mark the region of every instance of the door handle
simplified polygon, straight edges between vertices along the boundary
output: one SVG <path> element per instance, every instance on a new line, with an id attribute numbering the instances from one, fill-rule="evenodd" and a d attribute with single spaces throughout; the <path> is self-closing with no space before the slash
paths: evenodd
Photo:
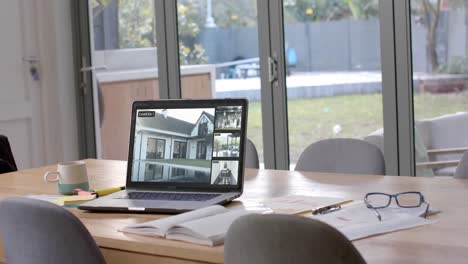
<path id="1" fill-rule="evenodd" d="M 96 70 L 104 70 L 108 68 L 106 65 L 94 66 L 88 66 L 86 57 L 83 56 L 82 59 L 82 65 L 80 66 L 84 66 L 80 69 L 81 75 L 81 80 L 80 87 L 83 95 L 86 96 L 88 93 L 89 88 L 88 85 L 88 72 L 92 72 Z"/>
<path id="2" fill-rule="evenodd" d="M 83 67 L 79 70 L 82 72 L 87 72 L 97 70 L 106 70 L 108 67 L 105 65 L 101 65 L 103 66 L 89 66 Z"/>
<path id="3" fill-rule="evenodd" d="M 38 63 L 39 61 L 39 59 L 37 57 L 33 56 L 29 56 L 27 57 L 23 57 L 22 60 L 24 62 L 30 63 L 30 64 L 34 63 Z"/>
<path id="4" fill-rule="evenodd" d="M 270 57 L 268 57 L 268 74 L 269 82 L 271 83 L 277 80 L 278 79 L 277 62 L 274 58 Z"/>

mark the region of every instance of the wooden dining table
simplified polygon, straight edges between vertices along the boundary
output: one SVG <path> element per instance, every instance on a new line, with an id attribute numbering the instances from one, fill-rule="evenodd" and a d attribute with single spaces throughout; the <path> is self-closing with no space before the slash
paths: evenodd
<path id="1" fill-rule="evenodd" d="M 362 199 L 367 192 L 377 192 L 396 193 L 406 191 L 421 191 L 431 206 L 441 212 L 430 217 L 437 223 L 358 240 L 353 242 L 368 263 L 468 263 L 468 180 L 455 179 L 446 177 L 435 177 L 431 178 L 417 177 L 360 175 L 268 170 L 245 169 L 244 195 L 227 206 L 243 206 L 247 208 L 261 207 L 264 199 L 289 195 L 298 195 L 340 197 L 351 199 Z M 223 246 L 210 247 L 163 239 L 123 233 L 117 230 L 127 225 L 157 219 L 166 216 L 153 214 L 99 213 L 69 209 L 82 221 L 97 242 L 108 263 L 223 263 Z M 52 165 L 0 175 L 0 198 L 38 194 L 56 194 L 56 185 L 43 182 L 43 174 L 50 170 L 55 170 L 56 166 Z M 127 163 L 122 161 L 98 160 L 88 159 L 86 161 L 91 188 L 105 188 L 125 185 Z M 5 257 L 1 249 L 0 260 Z"/>

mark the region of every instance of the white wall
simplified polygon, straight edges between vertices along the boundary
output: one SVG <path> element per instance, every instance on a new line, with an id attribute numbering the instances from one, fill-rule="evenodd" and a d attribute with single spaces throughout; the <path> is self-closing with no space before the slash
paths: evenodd
<path id="1" fill-rule="evenodd" d="M 42 105 L 44 129 L 44 139 L 47 164 L 53 164 L 61 161 L 78 159 L 79 155 L 78 143 L 77 122 L 75 86 L 73 60 L 72 30 L 71 21 L 70 0 L 36 0 L 37 14 L 37 30 L 39 46 L 39 57 L 41 64 L 41 73 Z"/>
<path id="2" fill-rule="evenodd" d="M 455 58 L 459 57 L 463 58 L 467 56 L 468 40 L 468 30 L 466 21 L 467 11 L 462 8 L 458 9 L 450 10 L 449 14 L 448 39 L 448 46 L 447 51 L 449 60 Z"/>

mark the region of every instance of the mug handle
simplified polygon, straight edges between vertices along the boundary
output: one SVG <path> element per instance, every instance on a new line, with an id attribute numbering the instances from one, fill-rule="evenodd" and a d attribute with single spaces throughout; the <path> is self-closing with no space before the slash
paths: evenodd
<path id="1" fill-rule="evenodd" d="M 57 171 L 49 171 L 44 174 L 44 181 L 47 182 L 58 182 L 60 177 L 60 173 Z M 48 176 L 53 174 L 56 174 L 56 177 L 53 179 L 49 179 Z"/>

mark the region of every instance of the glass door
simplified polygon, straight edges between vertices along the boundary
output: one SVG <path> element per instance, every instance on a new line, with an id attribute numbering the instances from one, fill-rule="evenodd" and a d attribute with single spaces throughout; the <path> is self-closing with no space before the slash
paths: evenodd
<path id="1" fill-rule="evenodd" d="M 247 136 L 256 146 L 261 164 L 263 160 L 263 148 L 261 102 L 261 91 L 257 4 L 257 0 L 242 0 L 238 1 L 224 0 L 177 0 L 177 7 L 180 68 L 181 82 L 181 98 L 236 98 L 240 97 L 249 99 L 249 106 Z"/>
<path id="2" fill-rule="evenodd" d="M 127 1 L 123 0 L 99 1 L 88 0 L 92 41 L 92 66 L 83 68 L 82 71 L 94 71 L 94 107 L 98 158 L 127 159 L 128 146 L 120 143 L 128 140 L 131 101 L 141 99 L 176 98 L 229 98 L 244 97 L 250 100 L 247 136 L 256 146 L 261 164 L 270 169 L 293 169 L 303 150 L 312 143 L 329 138 L 351 138 L 364 139 L 384 150 L 384 141 L 390 145 L 392 164 L 398 174 L 398 140 L 397 119 L 388 114 L 388 109 L 397 113 L 397 103 L 383 98 L 382 69 L 395 61 L 395 56 L 387 56 L 386 49 L 380 45 L 397 42 L 392 36 L 389 41 L 381 41 L 382 37 L 390 34 L 381 34 L 382 25 L 387 33 L 394 31 L 393 21 L 389 23 L 385 6 L 392 5 L 398 1 L 360 0 L 271 0 L 267 1 L 249 0 L 180 0 L 176 1 L 154 0 Z M 396 87 L 390 85 L 385 92 L 396 93 Z M 386 136 L 384 140 L 384 101 L 385 105 Z M 184 148 L 182 144 L 174 155 L 179 156 Z M 392 117 L 395 124 L 387 125 Z M 201 152 L 197 156 L 207 155 Z"/>
<path id="3" fill-rule="evenodd" d="M 453 176 L 459 161 L 463 153 L 468 150 L 468 42 L 468 2 L 453 0 L 411 0 L 411 13 L 413 85 L 415 162 L 417 176 Z"/>
<path id="4" fill-rule="evenodd" d="M 383 110 L 379 4 L 378 0 L 334 1 L 284 0 L 282 4 L 284 24 L 284 44 L 288 123 L 289 135 L 289 166 L 292 171 L 303 150 L 312 143 L 328 138 L 350 138 L 363 139 L 376 145 L 383 151 L 384 136 L 383 129 Z"/>
<path id="5" fill-rule="evenodd" d="M 158 44 L 158 39 L 156 35 L 156 7 L 154 0 L 139 0 L 135 1 L 119 0 L 102 1 L 88 0 L 91 47 L 91 62 L 85 62 L 85 67 L 80 71 L 92 73 L 94 82 L 93 89 L 96 138 L 96 146 L 98 158 L 124 160 L 128 159 L 128 144 L 123 144 L 129 140 L 132 101 L 137 100 L 160 99 L 157 50 Z"/>
<path id="6" fill-rule="evenodd" d="M 186 158 L 187 142 L 174 141 L 174 145 L 173 156 L 174 159 L 184 159 Z"/>

